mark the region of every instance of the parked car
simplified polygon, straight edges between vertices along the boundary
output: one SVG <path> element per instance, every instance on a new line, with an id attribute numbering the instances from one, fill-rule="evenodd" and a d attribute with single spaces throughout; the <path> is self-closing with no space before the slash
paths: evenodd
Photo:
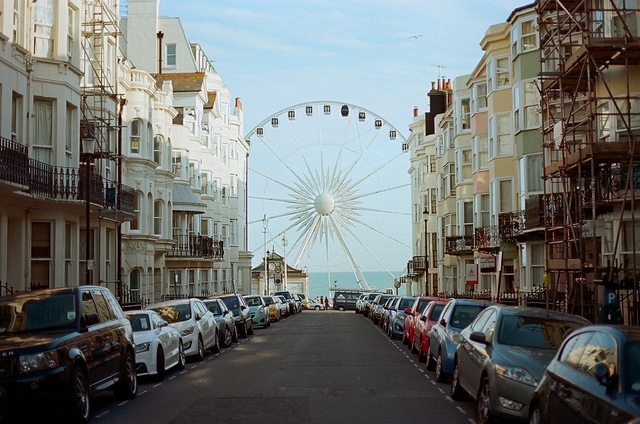
<path id="1" fill-rule="evenodd" d="M 447 302 L 446 300 L 435 300 L 430 302 L 421 314 L 414 321 L 414 334 L 411 346 L 411 351 L 418 354 L 418 358 L 420 362 L 426 361 L 428 350 L 429 352 L 429 336 L 432 328 L 437 322 Z"/>
<path id="2" fill-rule="evenodd" d="M 308 302 L 308 309 L 319 310 L 325 310 L 325 306 L 317 300 L 315 299 L 310 299 Z"/>
<path id="3" fill-rule="evenodd" d="M 303 310 L 304 309 L 302 299 L 297 293 L 293 293 L 291 294 L 293 299 L 294 300 L 297 313 L 301 313 Z"/>
<path id="4" fill-rule="evenodd" d="M 179 331 L 183 340 L 185 353 L 187 357 L 193 357 L 200 361 L 204 360 L 205 351 L 210 349 L 214 352 L 219 352 L 220 348 L 217 325 L 213 315 L 204 304 L 201 300 L 194 298 L 189 299 L 181 299 L 165 301 L 147 306 L 145 309 L 157 312 L 162 318 Z"/>
<path id="5" fill-rule="evenodd" d="M 363 293 L 357 298 L 356 302 L 355 313 L 357 314 L 361 314 L 364 308 L 365 300 L 368 296 L 368 293 Z"/>
<path id="6" fill-rule="evenodd" d="M 444 300 L 440 298 L 429 296 L 421 296 L 416 299 L 411 307 L 405 310 L 406 316 L 403 336 L 402 337 L 403 344 L 407 344 L 410 350 L 413 342 L 415 326 L 415 321 L 417 318 L 430 302 L 436 300 Z"/>
<path id="7" fill-rule="evenodd" d="M 489 303 L 481 301 L 462 299 L 450 299 L 440 315 L 439 320 L 432 328 L 429 337 L 429 348 L 427 360 L 427 369 L 431 370 L 435 369 L 436 379 L 439 382 L 445 382 L 453 372 L 453 361 L 456 348 L 460 338 L 460 331 L 469 325 L 477 315 L 489 305 Z"/>
<path id="8" fill-rule="evenodd" d="M 40 290 L 0 297 L 0 355 L 1 359 L 0 385 L 2 422 L 24 422 L 26 412 L 48 413 L 54 409 L 64 413 L 69 421 L 80 423 L 88 423 L 90 415 L 90 397 L 99 390 L 113 390 L 117 398 L 132 399 L 137 395 L 136 361 L 132 327 L 112 293 L 105 288 L 96 286 L 81 286 L 64 288 Z"/>
<path id="9" fill-rule="evenodd" d="M 573 331 L 591 323 L 579 316 L 531 307 L 519 307 L 497 304 L 490 306 L 478 314 L 472 323 L 461 331 L 460 339 L 455 352 L 451 394 L 453 399 L 462 399 L 469 395 L 476 400 L 476 422 L 480 424 L 488 423 L 497 418 L 524 421 L 528 419 L 530 402 L 534 391 L 541 379 L 547 366 L 566 336 Z"/>
<path id="10" fill-rule="evenodd" d="M 155 311 L 147 310 L 132 310 L 125 313 L 132 326 L 136 350 L 136 370 L 138 376 L 145 375 L 155 376 L 159 380 L 163 379 L 166 371 L 171 368 L 184 369 L 187 362 L 182 339 L 180 333 L 159 316 Z"/>
<path id="11" fill-rule="evenodd" d="M 303 310 L 307 309 L 311 309 L 309 307 L 309 299 L 307 295 L 302 293 L 297 293 L 297 295 L 300 299 L 302 303 L 302 308 Z"/>
<path id="12" fill-rule="evenodd" d="M 405 296 L 399 296 L 391 306 L 388 311 L 388 316 L 386 324 L 386 332 L 391 339 L 395 339 L 397 337 L 401 337 L 404 331 L 404 325 L 407 314 L 406 315 L 405 309 L 411 306 L 415 301 L 415 297 Z"/>
<path id="13" fill-rule="evenodd" d="M 296 301 L 295 301 L 291 292 L 287 291 L 277 291 L 273 294 L 281 296 L 286 300 L 286 302 L 289 306 L 288 314 L 286 315 L 293 315 L 297 313 L 298 312 L 297 307 Z"/>
<path id="14" fill-rule="evenodd" d="M 269 311 L 267 306 L 264 300 L 261 295 L 248 295 L 244 297 L 249 309 L 252 320 L 252 326 L 261 326 L 265 328 L 269 327 L 271 322 L 269 316 Z"/>
<path id="15" fill-rule="evenodd" d="M 209 297 L 212 298 L 220 298 L 232 312 L 236 321 L 236 326 L 241 337 L 245 338 L 254 333 L 253 322 L 248 305 L 242 295 L 235 293 L 237 294 L 227 294 Z"/>
<path id="16" fill-rule="evenodd" d="M 290 316 L 291 312 L 291 309 L 290 304 L 284 296 L 280 295 L 273 295 L 274 298 L 279 300 L 280 301 L 280 305 L 279 306 L 281 309 L 281 317 L 286 317 Z"/>
<path id="17" fill-rule="evenodd" d="M 349 310 L 355 311 L 356 301 L 361 293 L 352 291 L 335 291 L 333 296 L 332 309 L 342 311 Z"/>
<path id="18" fill-rule="evenodd" d="M 281 309 L 279 305 L 282 302 L 274 296 L 263 296 L 263 299 L 268 308 L 269 312 L 269 317 L 272 322 L 279 322 L 281 318 Z"/>
<path id="19" fill-rule="evenodd" d="M 374 324 L 378 325 L 382 318 L 382 314 L 384 310 L 384 305 L 391 297 L 395 296 L 391 294 L 379 294 L 373 302 L 370 309 L 370 318 Z"/>
<path id="20" fill-rule="evenodd" d="M 366 297 L 363 303 L 361 314 L 366 317 L 369 317 L 370 309 L 373 302 L 378 295 L 383 294 L 378 292 L 373 292 L 375 293 L 369 293 Z"/>
<path id="21" fill-rule="evenodd" d="M 640 421 L 640 406 L 638 402 L 640 395 L 640 326 L 622 326 L 594 325 L 584 327 L 569 334 L 547 367 L 542 378 L 535 391 L 530 408 L 530 423 L 632 423 Z"/>
<path id="22" fill-rule="evenodd" d="M 401 296 L 394 295 L 389 297 L 383 305 L 383 307 L 380 320 L 378 324 L 383 330 L 386 334 L 387 323 L 390 318 L 392 304 L 396 302 Z"/>
<path id="23" fill-rule="evenodd" d="M 238 342 L 238 332 L 234 315 L 231 311 L 221 299 L 205 299 L 203 301 L 205 305 L 212 313 L 217 324 L 220 343 L 222 347 L 229 347 L 234 342 Z"/>

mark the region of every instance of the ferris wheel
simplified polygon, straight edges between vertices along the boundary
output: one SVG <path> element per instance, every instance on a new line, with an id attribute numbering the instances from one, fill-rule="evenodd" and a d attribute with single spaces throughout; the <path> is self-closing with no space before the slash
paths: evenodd
<path id="1" fill-rule="evenodd" d="M 410 186 L 407 171 L 409 165 L 405 153 L 407 148 L 406 139 L 392 126 L 376 114 L 353 104 L 325 101 L 300 104 L 283 109 L 259 123 L 244 137 L 251 142 L 248 197 L 250 248 L 256 257 L 262 257 L 262 252 L 276 247 L 287 254 L 287 263 L 296 268 L 305 268 L 310 272 L 352 271 L 360 288 L 367 290 L 370 286 L 363 273 L 367 271 L 385 271 L 393 280 L 394 272 L 403 269 L 411 252 Z"/>

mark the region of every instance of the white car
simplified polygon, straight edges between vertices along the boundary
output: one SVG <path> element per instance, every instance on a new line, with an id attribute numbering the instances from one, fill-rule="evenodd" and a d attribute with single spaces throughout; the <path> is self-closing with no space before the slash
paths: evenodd
<path id="1" fill-rule="evenodd" d="M 179 331 L 183 340 L 185 353 L 186 357 L 193 356 L 200 361 L 204 360 L 205 351 L 209 349 L 215 353 L 220 352 L 220 343 L 218 333 L 218 328 L 213 313 L 209 311 L 205 304 L 199 299 L 192 298 L 186 299 L 172 300 L 150 305 L 144 309 L 156 311 L 162 318 Z"/>
<path id="2" fill-rule="evenodd" d="M 173 367 L 184 369 L 186 362 L 183 342 L 178 330 L 171 326 L 155 312 L 150 310 L 135 310 L 124 313 L 131 323 L 136 347 L 136 367 L 137 375 L 151 375 L 163 380 L 165 371 Z"/>

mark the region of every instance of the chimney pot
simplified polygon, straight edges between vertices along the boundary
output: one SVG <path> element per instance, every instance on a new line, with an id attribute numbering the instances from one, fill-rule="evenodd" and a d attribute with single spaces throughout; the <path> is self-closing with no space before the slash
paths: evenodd
<path id="1" fill-rule="evenodd" d="M 418 116 L 418 107 L 416 106 L 414 106 L 413 112 L 413 116 L 414 118 Z"/>

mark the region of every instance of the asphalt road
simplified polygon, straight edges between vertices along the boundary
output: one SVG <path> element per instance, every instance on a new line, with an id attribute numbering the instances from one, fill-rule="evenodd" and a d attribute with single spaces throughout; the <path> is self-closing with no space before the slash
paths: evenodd
<path id="1" fill-rule="evenodd" d="M 184 371 L 170 371 L 162 382 L 140 379 L 137 399 L 119 404 L 109 392 L 92 397 L 92 423 L 178 424 L 221 423 L 340 423 L 421 422 L 454 424 L 474 422 L 473 403 L 452 401 L 449 397 L 449 384 L 436 383 L 433 373 L 425 368 L 401 341 L 388 339 L 381 330 L 367 319 L 352 312 L 324 311 L 306 311 L 263 329 L 256 329 L 255 334 L 216 354 L 209 354 L 203 362 L 189 362 Z"/>

